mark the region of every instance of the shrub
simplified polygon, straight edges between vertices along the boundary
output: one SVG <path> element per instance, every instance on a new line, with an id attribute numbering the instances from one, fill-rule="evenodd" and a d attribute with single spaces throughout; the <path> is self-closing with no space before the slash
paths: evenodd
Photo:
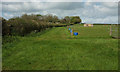
<path id="1" fill-rule="evenodd" d="M 39 32 L 44 30 L 48 28 L 56 27 L 60 27 L 74 24 L 75 23 L 80 23 L 81 21 L 80 17 L 79 16 L 75 16 L 71 17 L 67 16 L 63 19 L 58 19 L 58 17 L 54 15 L 54 16 L 50 14 L 46 15 L 41 15 L 37 14 L 37 15 L 32 14 L 30 15 L 25 14 L 20 17 L 15 17 L 8 20 L 8 21 L 4 19 L 2 19 L 3 29 L 3 35 L 13 35 L 11 36 L 18 35 L 23 36 L 30 33 L 34 31 Z"/>

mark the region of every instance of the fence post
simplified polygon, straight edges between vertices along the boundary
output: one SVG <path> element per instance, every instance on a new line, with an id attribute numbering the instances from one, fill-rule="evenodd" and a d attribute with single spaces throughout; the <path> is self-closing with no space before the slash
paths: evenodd
<path id="1" fill-rule="evenodd" d="M 112 26 L 110 24 L 110 36 L 112 36 Z"/>
<path id="2" fill-rule="evenodd" d="M 67 30 L 69 27 L 70 26 L 67 26 Z"/>
<path id="3" fill-rule="evenodd" d="M 73 36 L 73 30 L 72 28 L 71 36 Z"/>

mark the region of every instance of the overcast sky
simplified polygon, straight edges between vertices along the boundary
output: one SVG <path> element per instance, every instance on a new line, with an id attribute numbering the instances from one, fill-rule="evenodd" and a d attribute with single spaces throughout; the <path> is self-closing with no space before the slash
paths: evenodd
<path id="1" fill-rule="evenodd" d="M 57 0 L 51 0 L 54 2 L 52 2 L 49 0 L 39 0 L 41 1 L 35 0 L 28 0 L 24 1 L 20 0 L 7 0 L 2 2 L 2 17 L 6 18 L 7 19 L 17 16 L 21 16 L 21 15 L 26 13 L 29 14 L 40 14 L 44 15 L 49 14 L 57 15 L 59 18 L 63 18 L 65 16 L 80 16 L 80 17 L 82 20 L 82 22 L 89 23 L 118 23 L 118 0 L 106 0 L 102 1 L 104 0 L 99 1 L 97 0 L 98 1 L 84 0 L 85 1 L 79 0 L 80 1 L 76 0 L 77 1 L 73 0 L 59 0 L 55 1 Z"/>

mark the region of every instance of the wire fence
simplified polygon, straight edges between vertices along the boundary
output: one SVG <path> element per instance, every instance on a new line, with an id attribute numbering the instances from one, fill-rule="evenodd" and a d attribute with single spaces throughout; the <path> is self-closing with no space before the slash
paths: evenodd
<path id="1" fill-rule="evenodd" d="M 110 27 L 110 36 L 112 36 L 114 38 L 120 38 L 120 24 L 111 24 Z"/>

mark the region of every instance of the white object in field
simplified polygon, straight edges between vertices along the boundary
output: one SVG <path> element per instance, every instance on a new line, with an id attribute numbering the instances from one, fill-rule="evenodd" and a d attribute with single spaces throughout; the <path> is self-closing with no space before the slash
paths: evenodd
<path id="1" fill-rule="evenodd" d="M 84 27 L 87 27 L 88 25 L 89 24 L 84 24 Z"/>
<path id="2" fill-rule="evenodd" d="M 93 27 L 93 24 L 84 24 L 84 27 Z"/>

